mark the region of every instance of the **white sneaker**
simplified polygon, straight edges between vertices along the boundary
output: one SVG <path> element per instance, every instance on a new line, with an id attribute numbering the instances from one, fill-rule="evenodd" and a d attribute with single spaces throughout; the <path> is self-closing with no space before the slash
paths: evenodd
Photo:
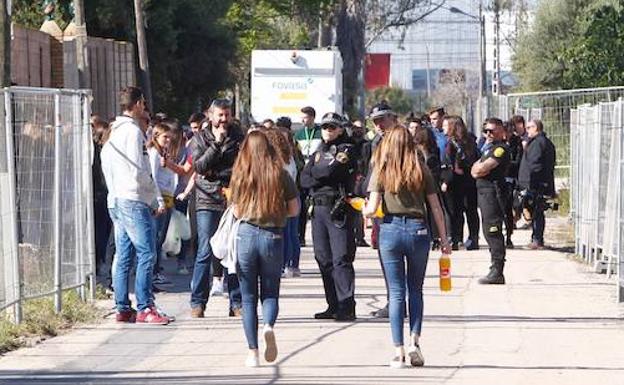
<path id="1" fill-rule="evenodd" d="M 291 269 L 293 278 L 294 277 L 299 277 L 301 276 L 301 272 L 299 268 L 298 267 L 294 267 L 292 268 Z"/>
<path id="2" fill-rule="evenodd" d="M 222 296 L 223 294 L 223 280 L 217 277 L 214 277 L 212 287 L 210 292 L 210 296 Z"/>
<path id="3" fill-rule="evenodd" d="M 275 361 L 278 352 L 276 342 L 275 335 L 272 327 L 265 325 L 263 333 L 264 337 L 265 345 L 264 359 L 269 363 Z"/>
<path id="4" fill-rule="evenodd" d="M 253 367 L 258 367 L 260 366 L 259 362 L 259 358 L 257 354 L 252 354 L 250 353 L 246 359 L 245 362 L 245 366 L 255 368 Z"/>
<path id="5" fill-rule="evenodd" d="M 395 356 L 390 362 L 389 366 L 392 368 L 397 369 L 401 369 L 406 367 L 405 358 L 404 356 Z"/>
<path id="6" fill-rule="evenodd" d="M 411 346 L 408 352 L 408 356 L 410 357 L 410 361 L 411 365 L 416 367 L 419 366 L 424 366 L 424 357 L 420 349 L 419 345 L 414 345 L 412 346 Z"/>
<path id="7" fill-rule="evenodd" d="M 294 276 L 293 271 L 293 269 L 289 267 L 287 267 L 284 270 L 283 274 L 282 272 L 282 278 L 292 278 Z"/>

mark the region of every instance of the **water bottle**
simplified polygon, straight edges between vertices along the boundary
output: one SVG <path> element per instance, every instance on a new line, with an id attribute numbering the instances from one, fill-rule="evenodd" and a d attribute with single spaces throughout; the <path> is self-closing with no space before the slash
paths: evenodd
<path id="1" fill-rule="evenodd" d="M 452 287 L 451 278 L 451 261 L 449 255 L 443 254 L 439 260 L 439 266 L 440 288 L 441 291 L 450 291 Z"/>

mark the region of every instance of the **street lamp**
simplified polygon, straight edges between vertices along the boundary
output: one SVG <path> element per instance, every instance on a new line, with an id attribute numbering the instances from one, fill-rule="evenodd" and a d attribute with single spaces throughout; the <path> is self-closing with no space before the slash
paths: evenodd
<path id="1" fill-rule="evenodd" d="M 479 93 L 481 98 L 486 95 L 486 81 L 485 83 L 486 75 L 486 57 L 485 59 L 486 51 L 485 24 L 485 17 L 482 13 L 482 7 L 480 3 L 479 10 L 479 16 L 472 15 L 454 6 L 447 8 L 451 13 L 460 14 L 475 20 L 480 24 L 480 79 Z"/>

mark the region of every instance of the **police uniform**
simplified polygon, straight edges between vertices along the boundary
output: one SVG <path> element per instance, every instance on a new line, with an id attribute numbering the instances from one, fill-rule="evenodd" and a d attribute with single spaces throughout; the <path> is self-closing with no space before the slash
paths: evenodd
<path id="1" fill-rule="evenodd" d="M 356 168 L 355 149 L 345 132 L 330 143 L 323 142 L 301 172 L 301 186 L 311 190 L 310 196 L 313 244 L 315 256 L 321 272 L 328 309 L 314 316 L 318 319 L 326 319 L 333 318 L 342 321 L 355 320 L 354 280 L 355 276 L 353 265 L 356 247 L 353 228 L 354 214 L 344 198 L 353 192 Z M 340 115 L 330 113 L 323 118 L 322 125 L 329 124 L 341 127 Z"/>
<path id="2" fill-rule="evenodd" d="M 505 217 L 505 207 L 506 187 L 505 178 L 509 165 L 509 148 L 502 142 L 497 141 L 486 147 L 481 158 L 481 162 L 491 158 L 497 161 L 497 166 L 486 175 L 477 179 L 476 183 L 478 191 L 478 204 L 481 211 L 483 231 L 490 250 L 492 264 L 488 275 L 480 279 L 478 283 L 487 284 L 505 284 L 503 273 L 506 252 L 505 241 L 502 231 L 502 227 Z"/>

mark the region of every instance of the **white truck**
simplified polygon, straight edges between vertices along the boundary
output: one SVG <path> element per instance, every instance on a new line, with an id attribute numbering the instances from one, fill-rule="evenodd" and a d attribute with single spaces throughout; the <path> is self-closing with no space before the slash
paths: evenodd
<path id="1" fill-rule="evenodd" d="M 342 80 L 342 59 L 339 50 L 254 50 L 252 54 L 251 69 L 251 112 L 253 120 L 260 122 L 265 119 L 275 120 L 279 117 L 288 116 L 295 124 L 301 121 L 301 107 L 310 106 L 316 109 L 317 122 L 326 112 L 334 112 L 342 114 L 343 85 Z"/>

